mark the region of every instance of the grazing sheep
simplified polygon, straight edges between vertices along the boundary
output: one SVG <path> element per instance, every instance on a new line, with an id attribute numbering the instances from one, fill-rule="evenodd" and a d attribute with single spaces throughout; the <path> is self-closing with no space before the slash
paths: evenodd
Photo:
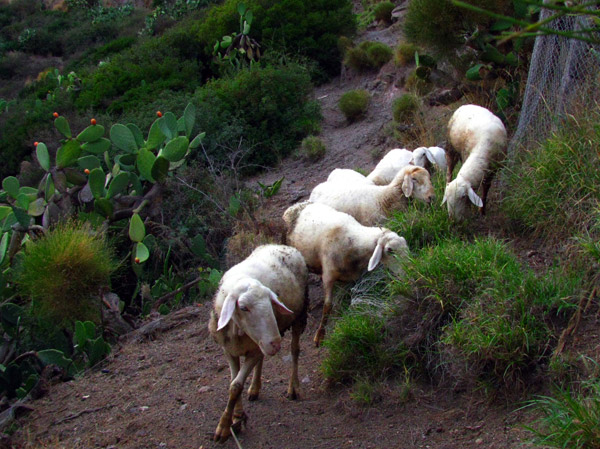
<path id="1" fill-rule="evenodd" d="M 358 222 L 366 226 L 370 226 L 382 223 L 389 216 L 392 211 L 406 209 L 408 202 L 407 198 L 412 197 L 430 204 L 434 198 L 434 192 L 429 173 L 423 168 L 410 165 L 401 169 L 389 185 L 383 186 L 355 183 L 354 184 L 330 182 L 321 183 L 314 188 L 310 197 L 310 201 L 329 205 L 335 209 L 353 216 Z"/>
<path id="2" fill-rule="evenodd" d="M 365 176 L 354 170 L 350 169 L 335 168 L 329 175 L 326 182 L 346 183 L 347 184 L 357 183 L 364 184 L 373 185 L 373 182 L 365 177 Z"/>
<path id="3" fill-rule="evenodd" d="M 480 213 L 484 215 L 488 191 L 495 173 L 506 156 L 507 148 L 507 133 L 502 121 L 490 111 L 477 105 L 464 105 L 457 109 L 448 123 L 448 138 L 449 142 L 446 154 L 447 164 L 446 188 L 442 204 L 447 203 L 448 211 L 451 218 L 460 220 L 464 219 L 469 201 L 481 208 Z M 452 172 L 459 158 L 464 162 L 453 182 Z M 482 185 L 482 197 L 477 196 L 476 191 Z"/>
<path id="4" fill-rule="evenodd" d="M 358 279 L 365 270 L 371 271 L 381 262 L 389 267 L 394 260 L 393 254 L 403 255 L 409 251 L 406 240 L 388 229 L 384 228 L 363 226 L 348 214 L 337 211 L 326 205 L 306 201 L 292 206 L 285 211 L 283 217 L 287 227 L 287 242 L 300 250 L 310 270 L 322 274 L 323 287 L 325 295 L 322 318 L 314 339 L 315 344 L 319 346 L 324 338 L 326 325 L 331 309 L 333 286 L 336 281 L 352 281 Z"/>
<path id="5" fill-rule="evenodd" d="M 248 391 L 249 401 L 258 398 L 261 382 L 261 374 L 264 355 L 274 355 L 280 350 L 281 337 L 288 328 L 292 328 L 291 352 L 292 356 L 292 371 L 287 393 L 289 398 L 297 399 L 299 385 L 298 372 L 299 338 L 305 328 L 308 302 L 307 291 L 307 268 L 301 253 L 294 248 L 282 245 L 266 245 L 256 248 L 250 256 L 227 271 L 222 278 L 214 300 L 214 306 L 209 324 L 209 331 L 217 343 L 222 346 L 230 367 L 232 381 L 229 388 L 229 398 L 214 435 L 214 441 L 224 442 L 231 433 L 231 428 L 238 430 L 247 419 L 243 410 L 241 393 L 246 379 L 254 368 L 254 374 Z M 245 359 L 240 367 L 240 356 Z"/>
<path id="6" fill-rule="evenodd" d="M 370 180 L 376 185 L 387 185 L 392 181 L 400 169 L 410 164 L 428 169 L 430 172 L 431 165 L 438 165 L 442 170 L 446 170 L 445 151 L 439 147 L 419 147 L 412 151 L 405 149 L 394 149 L 389 151 L 380 161 L 375 168 L 366 178 Z"/>

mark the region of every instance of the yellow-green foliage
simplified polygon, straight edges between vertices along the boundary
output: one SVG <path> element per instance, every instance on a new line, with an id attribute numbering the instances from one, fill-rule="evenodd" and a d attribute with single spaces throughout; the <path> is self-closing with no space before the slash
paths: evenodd
<path id="1" fill-rule="evenodd" d="M 380 68 L 386 63 L 391 60 L 393 56 L 393 52 L 391 48 L 385 44 L 379 42 L 365 41 L 353 48 L 347 49 L 344 59 L 344 64 L 357 71 L 362 72 L 370 70 L 375 70 Z"/>
<path id="2" fill-rule="evenodd" d="M 382 22 L 390 23 L 392 18 L 391 14 L 395 6 L 392 2 L 388 1 L 384 1 L 374 6 L 374 11 L 375 19 L 379 21 L 384 21 Z"/>
<path id="3" fill-rule="evenodd" d="M 28 244 L 23 253 L 22 265 L 17 277 L 18 288 L 21 295 L 31 299 L 34 314 L 52 321 L 58 326 L 70 326 L 77 320 L 87 320 L 98 321 L 100 309 L 94 299 L 98 294 L 101 288 L 109 285 L 111 273 L 117 268 L 111 249 L 102 236 L 94 233 L 89 227 L 78 223 L 70 222 L 61 225 L 50 231 L 44 236 Z"/>
<path id="4" fill-rule="evenodd" d="M 410 121 L 415 113 L 418 109 L 419 105 L 419 100 L 415 95 L 411 94 L 403 94 L 403 95 L 395 99 L 392 105 L 393 118 L 397 122 L 403 122 Z"/>
<path id="5" fill-rule="evenodd" d="M 395 52 L 395 63 L 400 66 L 405 66 L 415 61 L 415 54 L 418 50 L 418 47 L 414 44 L 406 42 L 402 42 L 396 47 Z"/>
<path id="6" fill-rule="evenodd" d="M 354 121 L 365 114 L 369 105 L 370 97 L 369 93 L 365 90 L 361 89 L 356 89 L 347 92 L 340 97 L 339 104 L 340 109 L 347 119 L 349 121 Z"/>
<path id="7" fill-rule="evenodd" d="M 309 136 L 304 138 L 301 145 L 302 152 L 309 160 L 314 162 L 320 160 L 324 156 L 326 152 L 326 148 L 324 144 L 321 139 L 315 136 Z"/>

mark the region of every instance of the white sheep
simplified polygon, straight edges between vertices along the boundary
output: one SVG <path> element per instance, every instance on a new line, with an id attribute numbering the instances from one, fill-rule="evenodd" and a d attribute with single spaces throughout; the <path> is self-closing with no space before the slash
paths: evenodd
<path id="1" fill-rule="evenodd" d="M 445 153 L 443 149 L 439 147 L 419 147 L 412 151 L 405 149 L 394 149 L 389 151 L 379 162 L 373 171 L 366 177 L 376 185 L 385 185 L 390 183 L 394 178 L 400 169 L 410 164 L 428 169 L 433 165 L 439 166 L 442 171 L 446 169 Z"/>
<path id="2" fill-rule="evenodd" d="M 386 228 L 363 226 L 348 214 L 337 211 L 326 205 L 306 201 L 294 205 L 287 209 L 283 216 L 287 229 L 287 243 L 299 249 L 311 271 L 322 274 L 324 294 L 324 304 L 321 322 L 314 338 L 315 345 L 319 346 L 324 338 L 326 325 L 331 309 L 333 286 L 336 281 L 355 281 L 366 270 L 371 271 L 381 262 L 389 267 L 393 268 L 394 254 L 402 256 L 408 254 L 408 246 L 404 238 Z"/>
<path id="3" fill-rule="evenodd" d="M 360 173 L 354 170 L 350 169 L 346 169 L 336 168 L 329 175 L 326 182 L 331 182 L 344 183 L 348 185 L 355 183 L 373 185 L 373 182 Z"/>
<path id="4" fill-rule="evenodd" d="M 454 219 L 464 219 L 469 201 L 481 208 L 480 213 L 484 215 L 488 191 L 495 173 L 506 156 L 507 148 L 507 132 L 501 120 L 486 108 L 471 104 L 462 106 L 455 111 L 448 124 L 448 146 L 446 154 L 447 162 L 446 188 L 442 204 L 447 203 L 449 215 Z M 459 158 L 464 162 L 453 182 L 452 172 Z M 482 185 L 482 194 L 481 198 L 477 195 L 476 190 Z"/>
<path id="5" fill-rule="evenodd" d="M 321 183 L 314 188 L 310 197 L 310 201 L 329 205 L 335 209 L 353 216 L 358 222 L 366 226 L 370 226 L 382 223 L 389 216 L 392 211 L 405 209 L 408 204 L 408 197 L 412 197 L 430 204 L 434 198 L 434 192 L 429 173 L 423 168 L 410 165 L 402 168 L 389 185 L 381 186 L 356 183 L 352 184 L 329 182 Z"/>
<path id="6" fill-rule="evenodd" d="M 298 372 L 299 338 L 305 327 L 308 302 L 307 291 L 308 272 L 302 254 L 294 248 L 282 245 L 265 245 L 256 248 L 248 258 L 231 268 L 224 274 L 215 297 L 208 329 L 216 342 L 222 346 L 230 367 L 232 381 L 229 388 L 229 398 L 214 435 L 214 440 L 223 442 L 230 436 L 232 427 L 237 431 L 247 419 L 242 406 L 242 392 L 246 378 L 254 368 L 252 381 L 248 391 L 249 401 L 258 398 L 261 385 L 261 374 L 264 355 L 275 355 L 281 347 L 281 336 L 288 328 L 292 328 L 291 352 L 292 356 L 292 371 L 287 392 L 290 399 L 297 399 L 299 385 Z M 245 359 L 240 368 L 240 356 Z"/>

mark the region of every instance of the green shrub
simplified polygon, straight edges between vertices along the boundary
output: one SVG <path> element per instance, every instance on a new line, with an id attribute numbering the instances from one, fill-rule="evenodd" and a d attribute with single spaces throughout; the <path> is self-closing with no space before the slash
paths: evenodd
<path id="1" fill-rule="evenodd" d="M 363 116 L 366 112 L 368 108 L 370 100 L 370 95 L 366 90 L 360 89 L 356 89 L 347 92 L 342 95 L 338 103 L 340 109 L 348 121 L 352 122 Z"/>
<path id="2" fill-rule="evenodd" d="M 553 396 L 540 396 L 528 402 L 527 406 L 533 408 L 541 417 L 536 420 L 533 425 L 527 427 L 534 435 L 534 442 L 545 447 L 584 449 L 589 448 L 600 447 L 600 430 L 597 425 L 600 420 L 600 385 L 596 379 L 595 381 L 584 382 L 584 387 L 581 392 L 574 391 L 572 387 L 555 390 Z"/>
<path id="3" fill-rule="evenodd" d="M 318 103 L 309 99 L 312 88 L 308 72 L 296 63 L 283 66 L 250 69 L 241 71 L 233 78 L 214 80 L 199 89 L 196 95 L 199 109 L 198 118 L 200 129 L 206 132 L 207 138 L 204 143 L 211 158 L 221 162 L 229 160 L 228 152 L 244 150 L 244 164 L 248 170 L 255 170 L 262 166 L 271 166 L 295 149 L 302 138 L 309 134 L 318 132 L 321 115 Z"/>
<path id="4" fill-rule="evenodd" d="M 326 152 L 326 148 L 324 144 L 321 139 L 315 136 L 308 136 L 302 140 L 301 146 L 302 152 L 312 163 L 319 160 L 324 156 Z"/>
<path id="5" fill-rule="evenodd" d="M 392 12 L 395 7 L 394 3 L 387 1 L 382 2 L 375 5 L 374 10 L 375 19 L 387 23 L 391 23 L 392 18 L 391 15 Z"/>
<path id="6" fill-rule="evenodd" d="M 411 94 L 404 94 L 394 100 L 392 104 L 392 111 L 393 117 L 396 122 L 404 122 L 411 121 L 415 113 L 419 107 L 419 99 L 415 95 Z"/>
<path id="7" fill-rule="evenodd" d="M 360 72 L 379 69 L 386 63 L 391 60 L 393 56 L 393 52 L 391 48 L 385 44 L 377 42 L 366 41 L 353 48 L 348 49 L 345 55 L 344 64 Z"/>
<path id="8" fill-rule="evenodd" d="M 117 266 L 113 259 L 112 252 L 102 236 L 93 233 L 89 227 L 76 223 L 67 223 L 57 227 L 39 239 L 27 245 L 23 254 L 22 265 L 17 277 L 18 289 L 22 295 L 32 299 L 32 309 L 35 314 L 53 322 L 56 327 L 71 327 L 75 320 L 89 320 L 98 322 L 100 308 L 97 300 L 100 289 L 110 285 L 110 276 Z"/>
<path id="9" fill-rule="evenodd" d="M 405 66 L 415 61 L 415 54 L 418 50 L 418 48 L 415 44 L 404 42 L 398 45 L 395 50 L 395 63 L 400 66 Z"/>

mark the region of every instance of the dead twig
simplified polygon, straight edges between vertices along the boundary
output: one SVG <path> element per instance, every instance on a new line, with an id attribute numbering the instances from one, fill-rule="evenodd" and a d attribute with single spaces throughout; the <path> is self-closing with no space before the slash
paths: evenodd
<path id="1" fill-rule="evenodd" d="M 54 422 L 54 426 L 77 418 L 85 414 L 90 413 L 94 413 L 105 409 L 114 407 L 114 405 L 110 404 L 107 405 L 91 409 L 85 409 L 61 419 Z"/>
<path id="2" fill-rule="evenodd" d="M 152 310 L 156 310 L 162 304 L 175 296 L 179 293 L 187 290 L 192 287 L 199 282 L 203 277 L 199 276 L 198 277 L 175 290 L 164 295 L 156 300 L 153 305 Z"/>

